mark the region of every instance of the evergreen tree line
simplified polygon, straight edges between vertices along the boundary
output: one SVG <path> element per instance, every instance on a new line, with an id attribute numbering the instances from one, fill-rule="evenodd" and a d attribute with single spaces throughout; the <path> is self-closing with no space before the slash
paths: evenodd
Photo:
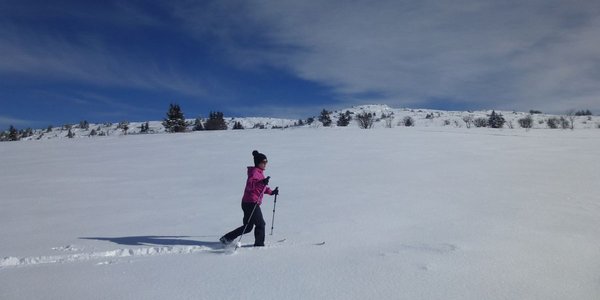
<path id="1" fill-rule="evenodd" d="M 187 123 L 181 108 L 178 104 L 171 104 L 165 118 L 162 123 L 167 132 L 183 132 L 187 131 L 188 126 L 192 126 L 192 131 L 213 130 L 227 130 L 228 128 L 224 118 L 224 114 L 221 112 L 210 112 L 208 119 L 204 121 L 198 117 L 191 125 Z M 240 122 L 236 122 L 233 129 L 244 129 Z"/>
<path id="2" fill-rule="evenodd" d="M 29 128 L 21 130 L 16 129 L 14 126 L 10 125 L 9 129 L 5 131 L 0 131 L 0 142 L 3 141 L 16 141 L 33 136 L 35 134 L 34 133 L 33 129 Z"/>
<path id="3" fill-rule="evenodd" d="M 7 131 L 0 132 L 0 141 L 17 141 L 21 139 L 22 138 L 26 137 L 24 132 L 20 131 L 18 131 L 15 127 L 11 125 Z"/>
<path id="4" fill-rule="evenodd" d="M 582 110 L 575 112 L 575 116 L 591 116 L 593 115 L 591 111 L 589 109 L 587 110 Z"/>
<path id="5" fill-rule="evenodd" d="M 178 104 L 170 104 L 166 117 L 162 123 L 167 132 L 186 132 L 191 126 L 191 131 L 212 130 L 228 130 L 223 113 L 218 111 L 210 112 L 207 120 L 197 118 L 191 123 L 186 122 L 183 112 Z M 336 124 L 339 128 L 347 126 L 355 119 L 359 127 L 365 129 L 372 128 L 374 122 L 379 120 L 375 113 L 362 112 L 356 115 L 349 111 L 339 114 Z M 502 114 L 492 111 L 488 118 L 468 116 L 462 117 L 468 129 L 473 125 L 477 127 L 503 128 L 506 122 Z M 552 117 L 545 121 L 549 128 L 567 128 L 574 129 L 574 121 L 576 116 L 593 116 L 592 112 L 588 110 L 572 111 L 567 112 L 567 117 Z M 32 136 L 34 131 L 30 128 L 19 131 L 12 124 L 7 131 L 0 131 L 0 141 L 15 141 Z M 333 126 L 333 121 L 331 117 L 332 112 L 323 108 L 317 120 L 325 127 Z M 517 120 L 521 128 L 533 128 L 533 120 L 531 116 Z M 411 117 L 406 117 L 397 124 L 408 127 L 414 126 L 415 122 Z M 312 116 L 305 121 L 301 119 L 295 124 L 296 126 L 311 125 L 316 121 Z M 151 133 L 149 122 L 144 122 L 139 128 L 141 133 Z M 68 131 L 67 137 L 71 138 L 76 135 L 70 130 L 78 125 L 64 125 L 62 129 Z M 126 135 L 129 128 L 129 122 L 121 122 L 118 126 Z M 386 120 L 387 127 L 391 127 L 392 114 L 388 116 L 384 114 L 380 117 Z M 78 128 L 88 130 L 90 125 L 87 121 L 81 121 Z M 232 129 L 237 130 L 244 129 L 243 125 L 236 121 Z M 90 132 L 89 136 L 105 135 L 104 131 L 99 133 L 94 129 Z M 531 110 L 530 114 L 541 114 L 541 111 Z M 254 128 L 264 128 L 264 125 L 258 124 Z M 48 126 L 47 132 L 52 132 L 52 126 Z M 431 115 L 427 115 L 427 119 L 431 119 L 435 116 Z M 511 123 L 508 127 L 513 128 Z M 113 125 L 109 123 L 104 125 Z"/>

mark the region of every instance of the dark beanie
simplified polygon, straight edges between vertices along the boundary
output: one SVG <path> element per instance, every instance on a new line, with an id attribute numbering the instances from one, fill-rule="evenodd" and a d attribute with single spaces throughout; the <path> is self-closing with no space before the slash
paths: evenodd
<path id="1" fill-rule="evenodd" d="M 262 161 L 267 160 L 267 158 L 264 154 L 260 153 L 256 150 L 255 149 L 252 153 L 252 154 L 254 158 L 254 162 L 255 166 L 258 166 Z"/>

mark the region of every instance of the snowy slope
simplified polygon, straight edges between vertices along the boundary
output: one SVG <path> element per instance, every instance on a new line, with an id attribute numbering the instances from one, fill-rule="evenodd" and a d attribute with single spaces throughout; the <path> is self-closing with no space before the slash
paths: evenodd
<path id="1" fill-rule="evenodd" d="M 358 128 L 356 116 L 361 113 L 374 113 L 374 128 L 400 127 L 405 126 L 403 120 L 408 117 L 412 118 L 415 127 L 435 127 L 468 128 L 464 118 L 468 117 L 472 119 L 483 118 L 487 119 L 492 111 L 446 111 L 423 109 L 392 108 L 386 105 L 363 105 L 331 112 L 332 127 L 336 127 L 340 114 L 350 112 L 353 119 L 347 127 Z M 225 118 L 229 130 L 233 128 L 237 121 L 246 129 L 285 129 L 301 127 L 323 127 L 322 123 L 318 121 L 318 116 L 312 116 L 315 122 L 308 124 L 303 120 L 304 125 L 299 125 L 299 120 L 258 117 L 245 117 Z M 75 138 L 87 138 L 92 136 L 92 131 L 96 131 L 94 136 L 115 136 L 140 134 L 141 126 L 146 122 L 132 122 L 127 124 L 127 131 L 119 127 L 119 123 L 91 124 L 85 129 L 78 124 L 71 125 L 71 132 Z M 533 122 L 533 129 L 548 129 L 547 119 L 553 118 L 568 117 L 555 115 L 539 114 L 532 114 L 521 112 L 498 111 L 506 120 L 505 129 L 520 129 L 519 120 L 531 115 Z M 23 140 L 43 140 L 59 138 L 67 138 L 69 131 L 68 125 L 49 129 L 37 129 L 33 131 L 31 136 L 23 138 Z M 574 129 L 600 129 L 600 116 L 579 116 L 574 119 Z M 150 134 L 165 133 L 165 129 L 161 121 L 149 121 Z M 188 128 L 191 132 L 195 119 L 190 119 L 185 122 L 189 124 Z"/>
<path id="2" fill-rule="evenodd" d="M 514 299 L 597 299 L 600 294 L 600 205 L 598 195 L 600 130 L 523 130 L 438 127 L 398 127 L 388 130 L 363 130 L 355 128 L 226 131 L 85 139 L 0 143 L 0 191 L 0 299 Z M 271 185 L 279 187 L 274 235 L 266 237 L 271 246 L 264 249 L 243 248 L 235 254 L 225 253 L 217 241 L 222 234 L 241 224 L 242 213 L 239 204 L 245 180 L 245 167 L 251 163 L 251 150 L 264 152 L 270 161 L 266 174 L 272 176 Z M 271 224 L 272 198 L 268 196 L 262 208 L 269 229 Z M 253 235 L 247 235 L 243 243 L 252 243 Z"/>
<path id="3" fill-rule="evenodd" d="M 32 135 L 22 140 L 44 140 L 60 138 L 68 138 L 69 131 L 73 134 L 73 138 L 82 138 L 112 136 L 134 135 L 141 134 L 141 127 L 147 122 L 126 122 L 128 130 L 124 130 L 120 123 L 89 124 L 88 128 L 82 128 L 80 124 L 75 124 L 51 128 L 33 130 Z M 225 122 L 230 130 L 233 128 L 236 122 L 240 122 L 244 128 L 251 129 L 263 129 L 286 128 L 294 126 L 297 120 L 275 118 L 255 117 L 246 117 L 244 118 L 226 118 Z M 160 134 L 167 133 L 161 121 L 148 121 L 149 130 L 146 134 Z M 187 130 L 192 131 L 195 120 L 191 119 L 185 121 L 189 124 Z"/>
<path id="4" fill-rule="evenodd" d="M 403 119 L 409 117 L 415 121 L 414 127 L 441 127 L 466 128 L 465 117 L 469 117 L 473 119 L 482 118 L 488 119 L 493 110 L 479 111 L 449 111 L 426 109 L 414 109 L 404 108 L 400 109 L 392 108 L 386 105 L 362 105 L 333 112 L 333 127 L 341 114 L 349 111 L 353 117 L 361 113 L 371 113 L 375 115 L 375 121 L 374 128 L 382 128 L 387 126 L 386 121 L 389 118 L 392 127 L 403 126 Z M 496 110 L 496 112 L 502 115 L 506 120 L 505 129 L 520 129 L 519 120 L 528 116 L 531 116 L 533 120 L 533 129 L 548 129 L 547 119 L 552 118 L 558 118 L 563 117 L 567 119 L 567 116 L 544 114 L 532 114 L 523 112 L 509 111 L 500 111 Z M 574 118 L 574 128 L 579 129 L 598 129 L 600 126 L 600 118 L 597 116 L 579 116 Z M 357 123 L 353 121 L 350 125 L 352 127 L 358 127 Z"/>

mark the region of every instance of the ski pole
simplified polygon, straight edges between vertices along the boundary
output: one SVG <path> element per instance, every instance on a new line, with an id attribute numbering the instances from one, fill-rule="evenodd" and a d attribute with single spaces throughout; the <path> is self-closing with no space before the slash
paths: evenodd
<path id="1" fill-rule="evenodd" d="M 251 220 L 253 213 L 255 209 L 258 204 L 256 203 L 254 206 L 249 218 L 239 239 L 234 250 L 235 251 L 241 246 L 241 242 L 242 238 L 245 233 L 247 227 Z"/>
<path id="2" fill-rule="evenodd" d="M 241 244 L 241 242 L 243 235 L 244 235 L 248 225 L 251 221 L 252 220 L 252 216 L 258 203 L 257 202 L 254 206 L 252 211 L 245 226 L 243 231 L 238 241 L 234 250 L 235 251 L 238 249 Z M 263 196 L 267 186 L 265 185 L 259 197 L 259 200 Z M 271 177 L 269 176 L 266 178 L 268 179 Z"/>
<path id="3" fill-rule="evenodd" d="M 276 202 L 278 194 L 278 192 L 275 196 L 274 201 L 273 214 L 272 221 L 272 225 L 270 235 L 273 235 L 274 221 L 275 212 Z M 278 191 L 278 187 L 277 188 L 276 186 L 275 191 Z"/>

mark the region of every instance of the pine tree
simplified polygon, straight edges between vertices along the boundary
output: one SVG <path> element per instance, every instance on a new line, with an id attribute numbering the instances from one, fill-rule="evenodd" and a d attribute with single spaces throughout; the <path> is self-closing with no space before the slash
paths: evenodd
<path id="1" fill-rule="evenodd" d="M 321 123 L 322 121 L 323 126 L 327 127 L 331 126 L 332 122 L 330 115 L 332 113 L 328 111 L 324 109 L 323 109 L 318 119 Z"/>
<path id="2" fill-rule="evenodd" d="M 16 141 L 20 140 L 20 138 L 19 133 L 17 129 L 11 125 L 9 129 L 8 138 L 9 141 Z"/>
<path id="3" fill-rule="evenodd" d="M 127 121 L 123 121 L 122 123 L 121 121 L 117 127 L 119 129 L 123 130 L 125 136 L 126 134 L 127 136 L 127 132 L 129 129 L 129 122 Z"/>
<path id="4" fill-rule="evenodd" d="M 85 120 L 84 121 L 80 121 L 79 127 L 82 129 L 87 130 L 89 129 L 89 122 Z"/>
<path id="5" fill-rule="evenodd" d="M 405 116 L 402 121 L 402 124 L 406 127 L 413 127 L 415 124 L 415 122 L 413 118 L 409 116 Z"/>
<path id="6" fill-rule="evenodd" d="M 27 128 L 27 129 L 23 131 L 22 136 L 23 137 L 29 137 L 33 136 L 33 129 L 29 128 Z"/>
<path id="7" fill-rule="evenodd" d="M 184 115 L 179 105 L 175 104 L 170 104 L 169 112 L 168 110 L 167 114 L 167 118 L 163 120 L 163 125 L 168 132 L 185 132 L 186 128 L 186 124 Z"/>
<path id="8" fill-rule="evenodd" d="M 581 110 L 576 112 L 575 115 L 578 116 L 591 116 L 592 114 L 592 113 L 589 109 L 587 110 Z"/>
<path id="9" fill-rule="evenodd" d="M 236 130 L 243 130 L 244 128 L 242 124 L 240 123 L 242 122 L 235 122 L 233 129 Z"/>
<path id="10" fill-rule="evenodd" d="M 340 114 L 338 119 L 337 122 L 337 126 L 343 127 L 348 126 L 351 120 L 351 116 L 349 111 L 345 111 L 347 112 Z"/>
<path id="11" fill-rule="evenodd" d="M 209 114 L 209 118 L 206 122 L 204 126 L 205 130 L 227 130 L 228 128 L 223 116 L 223 112 L 212 112 Z"/>
<path id="12" fill-rule="evenodd" d="M 488 121 L 488 127 L 495 128 L 502 128 L 506 121 L 505 120 L 501 114 L 498 114 L 494 112 L 496 111 L 492 111 L 492 113 L 489 118 Z"/>
<path id="13" fill-rule="evenodd" d="M 139 128 L 140 128 L 140 133 L 143 133 L 144 134 L 149 132 L 149 122 L 145 122 L 144 124 L 143 122 Z"/>

